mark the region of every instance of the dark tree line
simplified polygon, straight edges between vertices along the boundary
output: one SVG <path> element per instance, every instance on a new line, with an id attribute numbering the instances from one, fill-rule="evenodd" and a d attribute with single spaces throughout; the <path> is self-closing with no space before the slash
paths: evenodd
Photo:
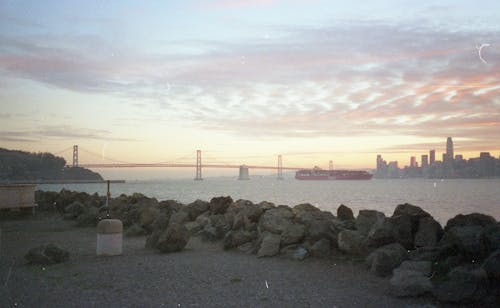
<path id="1" fill-rule="evenodd" d="M 66 162 L 64 158 L 56 156 L 50 153 L 34 153 L 0 148 L 0 181 L 49 180 L 103 180 L 99 174 L 87 169 L 78 167 L 66 167 Z"/>

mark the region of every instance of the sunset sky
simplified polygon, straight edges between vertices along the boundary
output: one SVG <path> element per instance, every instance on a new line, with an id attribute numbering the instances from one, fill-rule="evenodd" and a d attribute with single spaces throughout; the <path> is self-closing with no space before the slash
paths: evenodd
<path id="1" fill-rule="evenodd" d="M 500 4 L 499 0 L 473 1 L 442 0 L 399 1 L 269 0 L 99 1 L 40 1 L 0 0 L 0 147 L 33 151 L 58 152 L 71 162 L 71 145 L 78 144 L 81 149 L 80 163 L 108 161 L 107 157 L 126 162 L 194 162 L 196 148 L 203 150 L 204 163 L 219 162 L 274 165 L 278 154 L 282 154 L 285 166 L 327 166 L 330 159 L 339 168 L 375 168 L 376 153 L 405 165 L 411 155 L 419 157 L 433 147 L 439 155 L 444 151 L 447 136 L 454 137 L 455 153 L 470 157 L 479 156 L 479 151 L 489 151 L 497 158 L 500 154 Z"/>

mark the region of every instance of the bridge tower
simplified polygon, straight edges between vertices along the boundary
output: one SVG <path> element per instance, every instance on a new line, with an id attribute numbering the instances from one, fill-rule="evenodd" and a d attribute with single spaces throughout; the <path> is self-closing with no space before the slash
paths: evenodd
<path id="1" fill-rule="evenodd" d="M 277 178 L 279 180 L 283 180 L 282 167 L 283 169 L 282 164 L 282 155 L 278 155 L 278 161 Z"/>
<path id="2" fill-rule="evenodd" d="M 201 150 L 197 150 L 196 170 L 196 176 L 194 180 L 202 180 L 201 160 Z"/>
<path id="3" fill-rule="evenodd" d="M 73 157 L 72 166 L 74 167 L 78 167 L 78 145 L 74 145 L 73 148 Z"/>
<path id="4" fill-rule="evenodd" d="M 329 162 L 329 170 L 332 171 L 333 171 L 333 162 L 331 159 Z"/>

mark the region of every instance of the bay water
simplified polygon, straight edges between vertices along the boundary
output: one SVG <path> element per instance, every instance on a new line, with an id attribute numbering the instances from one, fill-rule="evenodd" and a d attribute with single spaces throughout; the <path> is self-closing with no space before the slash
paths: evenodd
<path id="1" fill-rule="evenodd" d="M 275 176 L 259 176 L 248 180 L 240 181 L 232 177 L 215 177 L 197 181 L 190 179 L 151 180 L 131 181 L 124 183 L 111 184 L 112 198 L 124 194 L 129 195 L 136 192 L 162 200 L 173 199 L 185 204 L 201 199 L 209 201 L 213 197 L 230 195 L 234 200 L 245 199 L 255 203 L 265 201 L 292 206 L 302 203 L 309 203 L 335 214 L 338 206 L 343 204 L 351 208 L 356 216 L 360 209 L 374 209 L 391 216 L 397 204 L 410 203 L 420 207 L 427 211 L 442 224 L 456 215 L 478 212 L 490 215 L 500 221 L 500 179 L 450 179 L 442 180 L 420 179 L 374 179 L 367 181 L 301 181 L 290 178 L 278 181 Z M 106 184 L 38 184 L 38 189 L 49 191 L 59 191 L 63 189 L 106 195 Z"/>

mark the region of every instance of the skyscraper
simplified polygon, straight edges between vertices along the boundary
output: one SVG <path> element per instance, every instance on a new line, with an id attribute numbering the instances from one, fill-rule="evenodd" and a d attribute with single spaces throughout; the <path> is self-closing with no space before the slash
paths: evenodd
<path id="1" fill-rule="evenodd" d="M 430 162 L 429 160 L 430 165 L 434 164 L 435 160 L 435 150 L 433 149 L 434 150 L 430 150 L 430 155 L 429 153 L 430 158 Z"/>
<path id="2" fill-rule="evenodd" d="M 447 139 L 446 148 L 446 152 L 447 158 L 451 161 L 453 161 L 454 157 L 454 155 L 453 142 L 451 137 L 448 137 Z"/>
<path id="3" fill-rule="evenodd" d="M 421 167 L 423 168 L 427 168 L 429 166 L 428 161 L 428 155 L 422 155 L 421 158 Z"/>
<path id="4" fill-rule="evenodd" d="M 416 162 L 416 157 L 414 156 L 413 155 L 410 159 L 410 167 L 414 168 L 417 167 Z"/>

